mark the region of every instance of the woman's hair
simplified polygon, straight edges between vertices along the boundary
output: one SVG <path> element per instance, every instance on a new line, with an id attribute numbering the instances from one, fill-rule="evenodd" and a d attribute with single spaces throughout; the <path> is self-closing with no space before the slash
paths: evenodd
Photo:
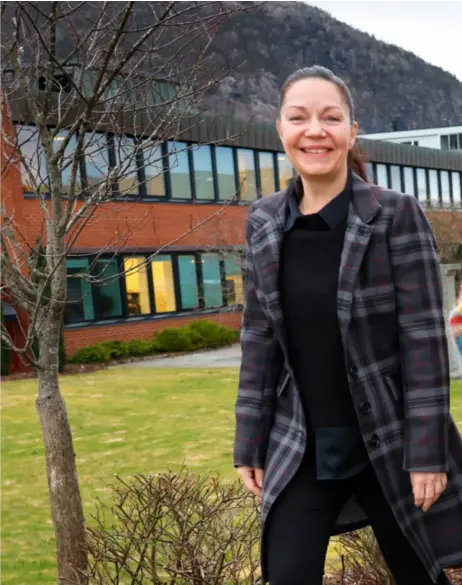
<path id="1" fill-rule="evenodd" d="M 316 65 L 314 66 L 300 69 L 291 74 L 286 80 L 281 88 L 279 109 L 281 109 L 288 90 L 292 85 L 298 81 L 306 79 L 319 79 L 331 82 L 338 88 L 348 108 L 351 124 L 355 121 L 354 104 L 353 99 L 350 91 L 345 82 L 330 70 L 322 66 Z M 360 176 L 363 180 L 368 181 L 365 158 L 360 145 L 356 142 L 352 149 L 348 152 L 348 165 L 351 170 Z"/>

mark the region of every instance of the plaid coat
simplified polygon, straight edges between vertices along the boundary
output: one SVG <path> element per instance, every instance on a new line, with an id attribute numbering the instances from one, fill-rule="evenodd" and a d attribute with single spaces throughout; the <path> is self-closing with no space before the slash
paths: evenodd
<path id="1" fill-rule="evenodd" d="M 349 385 L 364 443 L 385 495 L 402 530 L 435 581 L 441 569 L 462 564 L 462 440 L 449 411 L 449 368 L 440 271 L 433 233 L 425 216 L 415 198 L 371 185 L 355 175 L 338 281 L 337 309 L 349 379 Z M 299 394 L 290 362 L 278 287 L 278 268 L 288 200 L 286 190 L 254 202 L 250 210 L 247 226 L 245 297 L 241 336 L 242 358 L 237 402 L 234 464 L 259 467 L 265 470 L 262 501 L 262 567 L 265 580 L 265 523 L 272 505 L 299 468 L 306 444 L 306 427 Z M 448 473 L 448 489 L 426 514 L 415 506 L 409 475 L 410 470 Z M 366 515 L 353 497 L 340 513 L 333 535 L 368 524 Z"/>

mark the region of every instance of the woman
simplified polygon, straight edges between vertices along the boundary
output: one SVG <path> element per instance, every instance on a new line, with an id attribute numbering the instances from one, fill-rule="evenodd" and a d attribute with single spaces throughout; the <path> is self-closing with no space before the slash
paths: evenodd
<path id="1" fill-rule="evenodd" d="M 291 74 L 282 89 L 278 131 L 285 150 L 299 176 L 288 189 L 257 201 L 250 208 L 247 229 L 245 304 L 242 325 L 242 360 L 236 412 L 235 467 L 250 491 L 262 498 L 262 564 L 264 580 L 273 585 L 321 585 L 329 536 L 370 524 L 398 585 L 424 585 L 448 583 L 442 568 L 462 564 L 462 441 L 449 412 L 449 373 L 439 265 L 432 231 L 415 198 L 367 184 L 363 168 L 355 150 L 357 128 L 351 95 L 345 84 L 329 70 L 316 66 Z"/>

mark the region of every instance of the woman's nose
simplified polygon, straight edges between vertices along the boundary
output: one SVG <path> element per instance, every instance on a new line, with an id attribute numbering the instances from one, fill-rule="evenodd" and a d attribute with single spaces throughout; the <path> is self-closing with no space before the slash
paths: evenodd
<path id="1" fill-rule="evenodd" d="M 325 132 L 323 127 L 319 120 L 315 119 L 311 119 L 305 130 L 305 135 L 308 136 L 324 136 Z"/>

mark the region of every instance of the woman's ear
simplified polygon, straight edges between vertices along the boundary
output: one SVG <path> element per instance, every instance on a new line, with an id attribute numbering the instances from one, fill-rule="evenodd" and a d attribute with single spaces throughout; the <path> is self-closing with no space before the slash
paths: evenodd
<path id="1" fill-rule="evenodd" d="M 352 124 L 351 128 L 350 147 L 350 149 L 353 148 L 354 144 L 355 144 L 358 132 L 359 126 L 357 122 L 356 121 Z"/>
<path id="2" fill-rule="evenodd" d="M 280 119 L 277 119 L 276 122 L 276 126 L 277 132 L 282 142 L 282 131 L 281 126 Z"/>

